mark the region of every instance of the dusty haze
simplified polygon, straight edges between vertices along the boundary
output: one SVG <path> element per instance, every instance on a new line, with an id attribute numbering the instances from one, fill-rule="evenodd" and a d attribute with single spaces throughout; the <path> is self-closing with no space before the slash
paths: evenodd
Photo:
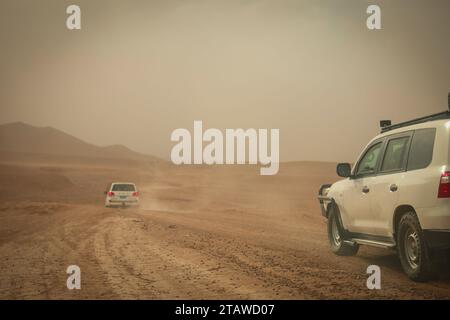
<path id="1" fill-rule="evenodd" d="M 39 126 L 52 126 L 94 144 L 105 145 L 120 143 L 140 152 L 168 158 L 171 150 L 170 134 L 175 128 L 184 127 L 192 129 L 193 120 L 203 120 L 204 127 L 231 128 L 280 128 L 281 161 L 295 160 L 352 161 L 366 142 L 378 131 L 378 120 L 386 118 L 398 121 L 445 109 L 450 88 L 450 18 L 450 2 L 446 0 L 420 1 L 250 1 L 75 1 L 82 9 L 82 31 L 70 31 L 65 28 L 66 7 L 74 1 L 7 1 L 0 2 L 0 93 L 1 123 L 20 121 Z M 376 3 L 382 7 L 382 31 L 368 31 L 365 25 L 367 5 Z M 335 147 L 330 151 L 322 147 L 324 143 Z"/>

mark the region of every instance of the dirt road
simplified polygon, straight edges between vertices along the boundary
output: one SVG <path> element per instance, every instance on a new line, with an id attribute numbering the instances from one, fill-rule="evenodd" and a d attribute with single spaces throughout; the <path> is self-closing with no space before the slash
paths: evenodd
<path id="1" fill-rule="evenodd" d="M 303 299 L 376 298 L 423 299 L 450 298 L 450 281 L 447 274 L 438 280 L 423 284 L 413 283 L 403 273 L 394 252 L 378 249 L 363 247 L 356 257 L 337 257 L 332 254 L 327 245 L 325 221 L 321 217 L 314 196 L 318 185 L 333 174 L 332 164 L 299 163 L 284 165 L 276 177 L 262 177 L 257 174 L 257 168 L 202 168 L 136 169 L 132 172 L 92 170 L 81 168 L 54 166 L 15 167 L 1 166 L 0 174 L 5 178 L 12 174 L 16 179 L 6 180 L 21 194 L 4 196 L 0 208 L 0 298 L 5 299 L 171 299 Z M 140 183 L 143 203 L 140 209 L 109 209 L 103 207 L 100 186 L 111 176 L 120 179 L 122 174 Z M 25 187 L 22 182 L 33 177 L 38 173 L 53 181 L 65 181 L 68 186 L 54 191 L 43 190 L 37 195 L 35 188 Z M 366 288 L 366 267 L 372 264 L 380 265 L 382 272 L 382 289 L 371 291 Z M 74 264 L 81 268 L 81 290 L 67 290 L 66 285 L 66 267 Z M 100 192 L 94 196 L 90 196 L 89 187 Z M 81 195 L 76 189 L 79 185 L 85 186 Z"/>

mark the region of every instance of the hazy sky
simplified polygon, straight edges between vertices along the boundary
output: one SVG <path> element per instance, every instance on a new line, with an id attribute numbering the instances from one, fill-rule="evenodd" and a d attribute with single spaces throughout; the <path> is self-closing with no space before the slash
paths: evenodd
<path id="1" fill-rule="evenodd" d="M 203 120 L 204 127 L 227 128 L 279 128 L 281 160 L 353 161 L 367 141 L 378 133 L 378 121 L 383 118 L 398 121 L 445 110 L 450 89 L 450 0 L 421 1 L 405 0 L 374 1 L 351 0 L 289 0 L 156 1 L 92 0 L 82 1 L 42 0 L 38 1 L 2 0 L 0 6 L 0 93 L 1 123 L 20 121 L 39 126 L 52 126 L 89 142 L 101 145 L 123 144 L 137 151 L 168 158 L 171 150 L 170 134 L 174 129 L 184 127 L 192 130 L 193 120 Z M 369 4 L 379 4 L 382 10 L 382 31 L 369 31 L 366 27 L 366 9 Z M 82 30 L 72 32 L 66 28 L 66 6 L 78 3 L 82 12 Z"/>

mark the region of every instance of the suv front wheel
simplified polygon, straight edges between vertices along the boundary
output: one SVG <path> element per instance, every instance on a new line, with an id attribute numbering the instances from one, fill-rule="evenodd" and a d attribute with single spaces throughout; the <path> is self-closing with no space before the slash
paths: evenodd
<path id="1" fill-rule="evenodd" d="M 358 251 L 359 247 L 358 243 L 353 245 L 345 242 L 343 234 L 343 229 L 340 222 L 339 215 L 336 211 L 334 207 L 332 206 L 329 213 L 328 220 L 328 236 L 331 248 L 331 249 L 335 254 L 343 256 L 350 256 L 355 255 Z"/>
<path id="2" fill-rule="evenodd" d="M 408 277 L 415 281 L 424 281 L 429 279 L 432 275 L 432 266 L 430 257 L 430 253 L 417 217 L 414 212 L 405 213 L 400 220 L 397 231 L 397 248 L 400 261 L 403 268 Z"/>

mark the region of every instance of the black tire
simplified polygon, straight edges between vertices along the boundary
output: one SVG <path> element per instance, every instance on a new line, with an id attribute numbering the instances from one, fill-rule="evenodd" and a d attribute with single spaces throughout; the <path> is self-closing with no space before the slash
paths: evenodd
<path id="1" fill-rule="evenodd" d="M 434 267 L 430 255 L 430 251 L 428 247 L 418 219 L 414 212 L 408 212 L 403 215 L 398 225 L 397 232 L 397 252 L 403 269 L 407 276 L 414 281 L 421 282 L 431 279 L 434 275 Z"/>
<path id="2" fill-rule="evenodd" d="M 351 256 L 356 255 L 359 249 L 359 245 L 357 244 L 352 245 L 345 242 L 344 234 L 343 229 L 340 222 L 339 214 L 336 209 L 332 206 L 329 210 L 328 221 L 327 226 L 328 224 L 328 237 L 330 244 L 331 249 L 334 254 L 341 256 Z"/>

